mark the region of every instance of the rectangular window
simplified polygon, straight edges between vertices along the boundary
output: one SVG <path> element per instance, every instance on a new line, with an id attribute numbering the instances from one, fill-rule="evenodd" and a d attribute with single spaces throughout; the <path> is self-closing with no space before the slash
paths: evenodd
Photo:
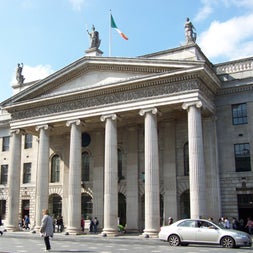
<path id="1" fill-rule="evenodd" d="M 32 144 L 33 136 L 30 134 L 26 134 L 25 137 L 25 143 L 24 147 L 25 149 L 29 149 L 32 148 Z"/>
<path id="2" fill-rule="evenodd" d="M 7 184 L 8 174 L 8 165 L 1 165 L 1 173 L 0 184 L 4 184 L 5 185 Z"/>
<path id="3" fill-rule="evenodd" d="M 23 181 L 24 185 L 26 183 L 30 183 L 31 181 L 31 163 L 24 163 L 23 172 Z"/>
<path id="4" fill-rule="evenodd" d="M 250 147 L 249 143 L 243 143 L 241 144 L 235 144 L 234 146 L 235 162 L 236 172 L 251 171 L 250 151 Z"/>
<path id="5" fill-rule="evenodd" d="M 248 123 L 247 118 L 247 104 L 245 103 L 240 104 L 232 105 L 232 113 L 233 125 L 247 124 Z"/>
<path id="6" fill-rule="evenodd" d="M 7 137 L 3 137 L 2 142 L 2 151 L 9 151 L 10 138 L 8 135 Z"/>

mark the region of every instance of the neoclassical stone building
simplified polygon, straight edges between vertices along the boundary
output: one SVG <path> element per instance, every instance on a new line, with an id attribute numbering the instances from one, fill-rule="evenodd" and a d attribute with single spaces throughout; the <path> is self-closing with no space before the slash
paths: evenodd
<path id="1" fill-rule="evenodd" d="M 8 230 L 16 230 L 18 226 L 19 216 L 30 215 L 31 227 L 39 227 L 43 208 L 48 208 L 53 215 L 62 215 L 67 232 L 79 233 L 81 217 L 99 217 L 101 232 L 108 234 L 117 234 L 117 223 L 126 224 L 129 231 L 139 231 L 149 235 L 156 235 L 161 224 L 166 223 L 169 216 L 178 219 L 186 217 L 212 217 L 217 220 L 220 216 L 244 218 L 253 214 L 253 181 L 251 151 L 253 139 L 253 58 L 244 59 L 213 65 L 206 57 L 196 43 L 135 58 L 103 57 L 100 51 L 87 53 L 85 57 L 81 58 L 44 79 L 33 83 L 18 84 L 13 87 L 16 94 L 1 103 L 0 140 L 1 147 L 0 160 L 1 165 L 0 192 L 1 214 Z"/>

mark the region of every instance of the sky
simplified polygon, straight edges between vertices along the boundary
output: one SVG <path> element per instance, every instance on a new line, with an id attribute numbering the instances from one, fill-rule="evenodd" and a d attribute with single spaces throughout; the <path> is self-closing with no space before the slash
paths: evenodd
<path id="1" fill-rule="evenodd" d="M 0 102 L 13 95 L 12 85 L 16 83 L 15 75 L 17 63 L 24 63 L 23 74 L 26 82 L 34 81 L 43 78 L 85 56 L 85 52 L 90 46 L 89 37 L 87 31 L 94 25 L 99 34 L 101 41 L 100 48 L 103 52 L 103 56 L 108 57 L 110 52 L 111 57 L 135 57 L 178 47 L 185 44 L 184 29 L 185 19 L 189 17 L 197 32 L 197 43 L 203 52 L 213 64 L 253 56 L 253 0 L 129 0 L 125 1 L 121 0 L 0 0 L 0 29 L 1 33 L 0 48 Z M 127 36 L 128 40 L 122 39 L 116 31 L 110 28 L 110 12 L 118 28 Z"/>

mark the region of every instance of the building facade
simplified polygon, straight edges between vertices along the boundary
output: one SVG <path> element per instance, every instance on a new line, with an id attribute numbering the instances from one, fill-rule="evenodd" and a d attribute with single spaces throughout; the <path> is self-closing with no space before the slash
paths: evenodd
<path id="1" fill-rule="evenodd" d="M 236 217 L 245 219 L 253 213 L 253 184 L 251 150 L 253 138 L 253 90 L 253 58 L 246 59 L 214 65 L 207 59 L 197 44 L 192 43 L 180 47 L 134 58 L 104 57 L 100 54 L 89 54 L 42 80 L 29 84 L 22 84 L 14 86 L 15 94 L 1 103 L 0 142 L 2 149 L 0 156 L 1 169 L 0 188 L 1 215 L 8 230 L 17 230 L 20 217 L 29 215 L 32 228 L 37 229 L 40 224 L 42 208 L 48 208 L 51 214 L 55 216 L 62 215 L 66 229 L 70 233 L 80 233 L 80 218 L 98 217 L 101 231 L 106 235 L 117 234 L 117 224 L 127 225 L 128 231 L 138 231 L 151 236 L 157 235 L 161 224 L 166 223 L 169 216 L 178 219 L 186 217 L 212 217 L 216 220 L 222 216 Z"/>

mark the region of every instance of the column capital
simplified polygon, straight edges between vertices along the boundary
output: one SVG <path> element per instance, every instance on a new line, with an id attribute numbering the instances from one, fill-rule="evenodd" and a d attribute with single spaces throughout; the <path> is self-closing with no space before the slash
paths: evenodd
<path id="1" fill-rule="evenodd" d="M 24 134 L 25 133 L 24 130 L 20 129 L 10 129 L 10 133 L 11 135 L 15 134 L 19 135 L 17 134 Z"/>
<path id="2" fill-rule="evenodd" d="M 111 118 L 112 120 L 116 120 L 117 119 L 117 115 L 114 113 L 112 114 L 102 115 L 100 118 L 100 119 L 103 123 L 106 119 Z"/>
<path id="3" fill-rule="evenodd" d="M 198 100 L 198 101 L 191 102 L 187 102 L 183 103 L 182 107 L 184 110 L 188 110 L 190 108 L 188 107 L 195 106 L 197 107 L 195 108 L 199 108 L 203 107 L 203 105 L 202 101 Z"/>
<path id="4" fill-rule="evenodd" d="M 147 113 L 150 112 L 155 115 L 156 114 L 160 113 L 159 112 L 159 110 L 155 107 L 152 108 L 142 109 L 139 111 L 139 115 L 142 116 L 143 116 Z"/>
<path id="5" fill-rule="evenodd" d="M 68 127 L 72 125 L 73 124 L 77 125 L 78 127 L 81 123 L 81 120 L 79 119 L 75 119 L 77 120 L 70 120 L 66 122 L 66 126 L 68 126 Z"/>
<path id="6" fill-rule="evenodd" d="M 42 124 L 44 125 L 39 125 L 35 127 L 36 131 L 39 131 L 41 129 L 48 130 L 49 129 L 49 125 L 47 124 Z"/>

